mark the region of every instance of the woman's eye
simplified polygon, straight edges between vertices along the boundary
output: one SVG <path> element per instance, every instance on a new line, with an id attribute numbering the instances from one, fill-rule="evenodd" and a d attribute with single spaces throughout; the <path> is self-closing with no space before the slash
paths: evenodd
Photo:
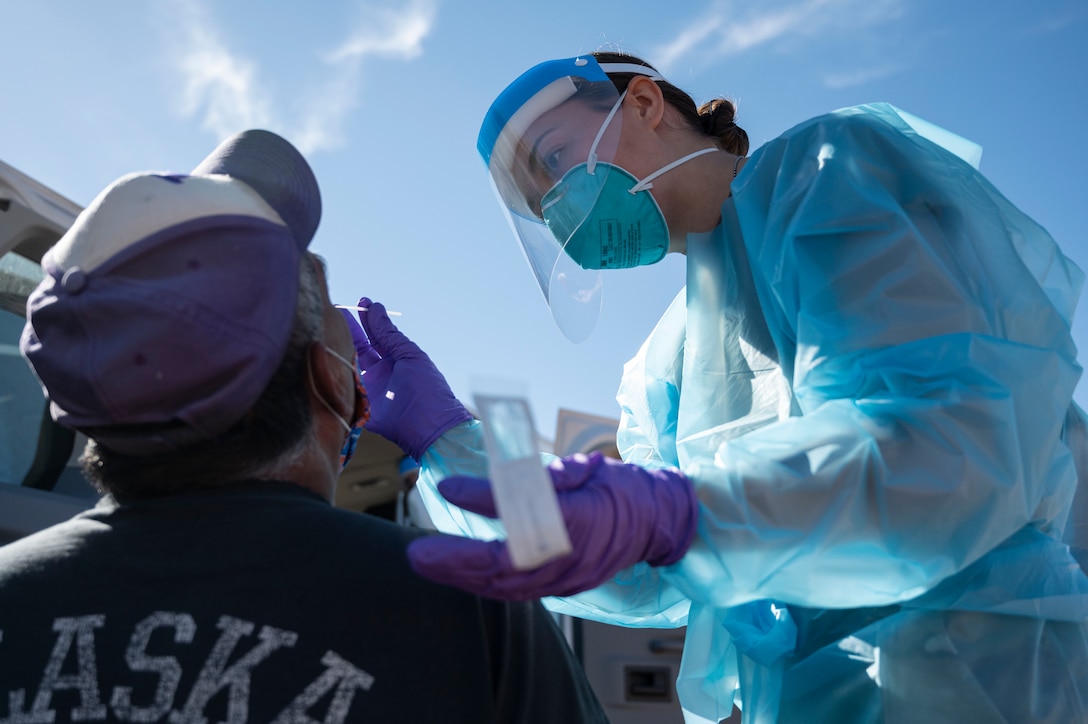
<path id="1" fill-rule="evenodd" d="M 552 151 L 545 156 L 544 161 L 545 167 L 550 171 L 554 173 L 559 170 L 560 159 L 562 151 L 562 149 L 557 149 Z"/>

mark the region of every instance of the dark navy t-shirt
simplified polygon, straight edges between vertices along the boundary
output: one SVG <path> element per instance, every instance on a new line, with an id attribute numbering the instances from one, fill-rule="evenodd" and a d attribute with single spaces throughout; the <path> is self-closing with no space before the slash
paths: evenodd
<path id="1" fill-rule="evenodd" d="M 119 505 L 109 500 L 69 521 L 0 548 L 0 723 L 60 721 L 221 722 L 605 722 L 605 717 L 556 626 L 539 603 L 504 603 L 485 600 L 419 579 L 408 566 L 404 547 L 418 533 L 365 515 L 334 508 L 317 495 L 290 483 L 253 482 Z"/>

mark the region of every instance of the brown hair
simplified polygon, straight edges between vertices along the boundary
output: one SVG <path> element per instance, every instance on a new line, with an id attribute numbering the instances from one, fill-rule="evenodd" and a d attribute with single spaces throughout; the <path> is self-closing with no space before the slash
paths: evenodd
<path id="1" fill-rule="evenodd" d="M 736 107 L 732 102 L 724 98 L 716 98 L 697 107 L 690 95 L 667 81 L 662 80 L 657 82 L 666 101 L 679 112 L 684 121 L 705 135 L 716 139 L 722 149 L 735 155 L 745 156 L 749 149 L 748 134 L 735 123 Z M 600 63 L 630 63 L 644 66 L 656 73 L 656 69 L 648 63 L 633 55 L 616 52 L 594 52 L 593 57 Z M 610 73 L 609 78 L 619 92 L 625 91 L 629 82 L 637 74 L 629 73 Z"/>

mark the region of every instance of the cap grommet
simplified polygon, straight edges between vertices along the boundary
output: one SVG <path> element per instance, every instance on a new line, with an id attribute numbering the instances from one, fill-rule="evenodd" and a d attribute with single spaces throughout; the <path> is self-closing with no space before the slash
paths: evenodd
<path id="1" fill-rule="evenodd" d="M 61 287 L 70 294 L 77 294 L 86 286 L 86 273 L 79 267 L 73 267 L 65 271 L 61 281 Z"/>

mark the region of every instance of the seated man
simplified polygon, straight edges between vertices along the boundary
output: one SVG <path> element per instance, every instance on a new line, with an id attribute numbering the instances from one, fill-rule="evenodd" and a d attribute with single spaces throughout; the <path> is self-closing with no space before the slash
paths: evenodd
<path id="1" fill-rule="evenodd" d="M 330 304 L 320 261 L 307 249 L 320 218 L 320 195 L 310 168 L 291 144 L 266 131 L 247 131 L 223 143 L 189 175 L 132 174 L 117 180 L 96 199 L 42 261 L 48 276 L 30 298 L 21 348 L 44 387 L 54 419 L 91 437 L 83 458 L 86 474 L 105 496 L 95 509 L 0 549 L 0 721 L 501 722 L 605 721 L 603 714 L 557 628 L 539 604 L 510 604 L 486 600 L 419 579 L 409 569 L 404 549 L 416 532 L 331 506 L 337 478 L 368 411 L 345 318 Z"/>

